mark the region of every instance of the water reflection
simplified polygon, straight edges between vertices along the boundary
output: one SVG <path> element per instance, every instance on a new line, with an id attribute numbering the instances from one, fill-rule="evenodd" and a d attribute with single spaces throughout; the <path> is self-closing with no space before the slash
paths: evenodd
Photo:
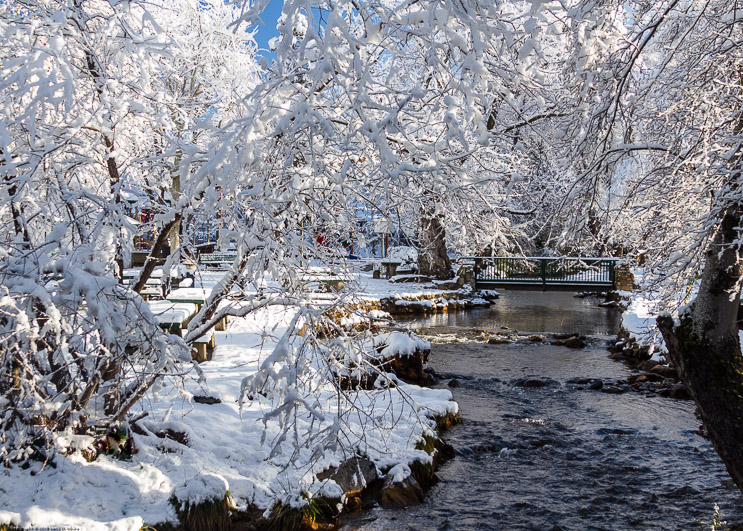
<path id="1" fill-rule="evenodd" d="M 524 332 L 582 333 L 588 335 L 611 335 L 617 333 L 621 314 L 615 309 L 598 307 L 600 300 L 595 297 L 578 298 L 571 292 L 552 292 L 501 290 L 500 297 L 490 308 L 440 314 L 422 319 L 411 320 L 408 324 L 414 328 L 479 328 L 497 330 L 504 326 Z"/>

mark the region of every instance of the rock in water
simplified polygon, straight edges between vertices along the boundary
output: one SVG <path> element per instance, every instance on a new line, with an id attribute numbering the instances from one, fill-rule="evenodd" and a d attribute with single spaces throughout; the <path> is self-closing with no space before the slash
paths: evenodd
<path id="1" fill-rule="evenodd" d="M 638 364 L 637 368 L 640 370 L 645 371 L 649 371 L 659 364 L 659 362 L 652 360 L 645 360 Z"/>
<path id="2" fill-rule="evenodd" d="M 603 386 L 601 389 L 602 392 L 610 394 L 621 394 L 625 392 L 625 389 L 621 387 L 614 385 L 606 385 L 608 386 Z"/>
<path id="3" fill-rule="evenodd" d="M 527 388 L 544 387 L 548 385 L 548 382 L 538 378 L 528 378 L 521 382 L 521 386 Z"/>
<path id="4" fill-rule="evenodd" d="M 671 378 L 678 381 L 678 374 L 675 368 L 673 367 L 661 365 L 656 365 L 655 367 L 651 368 L 649 372 L 656 374 L 665 378 Z"/>
<path id="5" fill-rule="evenodd" d="M 670 388 L 670 397 L 675 399 L 684 400 L 690 400 L 691 398 L 690 394 L 688 390 L 683 383 L 677 383 Z"/>
<path id="6" fill-rule="evenodd" d="M 582 339 L 578 337 L 573 337 L 565 340 L 564 345 L 566 347 L 574 349 L 581 349 L 586 347 L 586 343 Z"/>
<path id="7" fill-rule="evenodd" d="M 422 488 L 416 479 L 410 476 L 399 482 L 392 482 L 391 477 L 386 480 L 380 496 L 379 503 L 384 507 L 404 507 L 421 503 L 424 498 L 424 493 Z"/>

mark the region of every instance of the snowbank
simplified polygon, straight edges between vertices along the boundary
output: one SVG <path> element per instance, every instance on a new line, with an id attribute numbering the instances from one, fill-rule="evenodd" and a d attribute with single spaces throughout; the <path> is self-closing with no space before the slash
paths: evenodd
<path id="1" fill-rule="evenodd" d="M 417 269 L 418 253 L 414 247 L 404 246 L 393 246 L 388 249 L 388 254 L 386 260 L 401 262 L 400 268 L 403 269 L 412 268 Z"/>
<path id="2" fill-rule="evenodd" d="M 242 379 L 255 373 L 274 349 L 294 316 L 293 310 L 276 308 L 231 322 L 227 332 L 216 332 L 217 345 L 212 361 L 201 364 L 203 378 L 188 381 L 185 396 L 167 383 L 147 396 L 133 414 L 148 414 L 136 424 L 141 433 L 134 436 L 138 450 L 130 460 L 120 460 L 103 455 L 89 463 L 80 454 L 60 455 L 37 476 L 19 468 L 0 469 L 0 522 L 20 526 L 79 526 L 85 529 L 138 529 L 143 525 L 177 521 L 176 512 L 170 501 L 173 495 L 183 502 L 223 497 L 227 489 L 239 508 L 251 504 L 267 510 L 278 501 L 295 506 L 305 504 L 310 497 L 339 490 L 332 480 L 317 481 L 316 474 L 358 453 L 367 455 L 380 471 L 393 470 L 396 475 L 415 460 L 429 462 L 430 456 L 414 445 L 434 429 L 433 417 L 456 413 L 457 406 L 448 390 L 422 388 L 400 382 L 397 388 L 352 392 L 345 399 L 332 385 L 317 378 L 312 382 L 314 406 L 323 411 L 322 423 L 308 415 L 297 417 L 297 432 L 340 429 L 337 437 L 332 437 L 322 445 L 296 446 L 289 437 L 283 443 L 277 422 L 264 422 L 264 416 L 272 407 L 270 396 L 257 395 L 239 406 Z M 403 354 L 427 343 L 400 333 L 383 338 L 388 350 Z M 188 400 L 188 395 L 212 397 L 207 403 Z"/>
<path id="3" fill-rule="evenodd" d="M 622 315 L 621 334 L 625 339 L 625 343 L 632 344 L 638 348 L 647 351 L 653 361 L 662 361 L 660 357 L 668 351 L 661 334 L 656 325 L 656 319 L 659 312 L 656 304 L 652 298 L 640 292 L 620 292 L 623 296 L 628 298 L 630 302 Z M 641 269 L 633 269 L 633 274 L 638 284 L 643 285 L 645 274 Z"/>
<path id="4" fill-rule="evenodd" d="M 634 340 L 640 348 L 647 348 L 649 353 L 654 361 L 660 361 L 660 355 L 664 354 L 667 350 L 661 334 L 656 325 L 657 312 L 652 309 L 652 302 L 638 295 L 637 297 L 632 299 L 629 305 L 622 315 L 622 328 L 626 333 L 630 340 Z"/>

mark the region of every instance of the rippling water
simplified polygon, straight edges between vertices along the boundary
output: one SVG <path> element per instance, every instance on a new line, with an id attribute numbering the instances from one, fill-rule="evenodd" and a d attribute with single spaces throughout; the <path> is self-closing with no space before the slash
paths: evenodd
<path id="1" fill-rule="evenodd" d="M 454 446 L 457 455 L 438 472 L 442 481 L 430 492 L 424 504 L 402 510 L 373 509 L 349 524 L 349 528 L 369 530 L 408 529 L 688 529 L 711 520 L 716 502 L 729 523 L 743 524 L 743 496 L 731 481 L 710 443 L 696 433 L 699 426 L 692 403 L 631 393 L 616 395 L 580 389 L 566 381 L 578 377 L 619 380 L 631 373 L 623 364 L 610 360 L 605 349 L 596 347 L 579 350 L 544 345 L 491 345 L 479 343 L 434 344 L 429 364 L 447 379 L 458 379 L 459 387 L 451 388 L 465 422 L 449 431 L 445 439 Z M 480 312 L 485 324 L 474 315 L 432 319 L 426 324 L 445 329 L 476 326 L 484 329 L 504 326 L 537 332 L 579 331 L 588 334 L 614 333 L 617 316 L 596 307 L 596 299 L 575 299 L 566 294 L 549 294 L 547 309 L 534 304 L 522 294 L 502 298 L 492 310 Z M 524 388 L 514 384 L 518 379 L 533 375 L 550 381 L 545 388 Z M 525 299 L 528 310 L 517 307 Z"/>

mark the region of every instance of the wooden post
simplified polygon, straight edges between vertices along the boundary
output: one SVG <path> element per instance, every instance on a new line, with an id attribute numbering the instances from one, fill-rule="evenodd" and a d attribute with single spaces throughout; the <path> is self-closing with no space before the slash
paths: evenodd
<path id="1" fill-rule="evenodd" d="M 192 346 L 192 359 L 200 363 L 207 361 L 208 358 L 207 345 L 206 343 L 199 343 Z"/>

